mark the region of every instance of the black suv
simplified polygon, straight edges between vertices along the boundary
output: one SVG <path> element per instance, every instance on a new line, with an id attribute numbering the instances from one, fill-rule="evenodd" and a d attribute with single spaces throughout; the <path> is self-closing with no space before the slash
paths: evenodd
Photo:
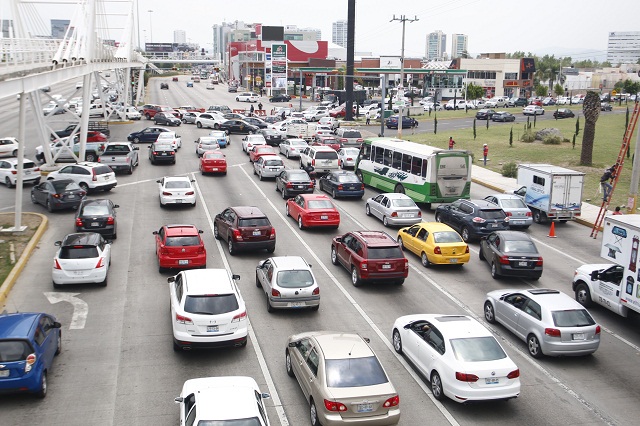
<path id="1" fill-rule="evenodd" d="M 269 102 L 273 102 L 271 103 L 278 102 L 288 102 L 291 100 L 291 96 L 290 96 L 287 94 L 276 94 L 269 99 Z"/>
<path id="2" fill-rule="evenodd" d="M 478 239 L 495 231 L 505 230 L 509 230 L 509 223 L 508 218 L 504 211 L 497 205 L 485 200 L 466 200 L 460 199 L 450 204 L 438 206 L 435 213 L 435 220 L 447 224 L 459 232 L 465 242 L 469 242 L 472 239 Z"/>
<path id="3" fill-rule="evenodd" d="M 276 233 L 267 216 L 256 207 L 250 206 L 237 206 L 228 208 L 215 216 L 214 223 L 214 238 L 228 242 L 229 255 L 234 255 L 241 250 L 258 250 L 265 249 L 270 253 L 275 252 L 276 238 Z"/>
<path id="4" fill-rule="evenodd" d="M 153 118 L 155 125 L 159 125 L 180 126 L 182 121 L 174 115 L 168 112 L 157 112 Z"/>
<path id="5" fill-rule="evenodd" d="M 169 87 L 168 83 L 161 83 L 160 88 L 161 89 L 169 89 Z"/>

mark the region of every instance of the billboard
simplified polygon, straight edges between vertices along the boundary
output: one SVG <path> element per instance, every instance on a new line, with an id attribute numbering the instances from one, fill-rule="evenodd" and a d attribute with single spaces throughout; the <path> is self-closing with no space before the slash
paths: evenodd
<path id="1" fill-rule="evenodd" d="M 287 78 L 287 44 L 273 44 L 271 50 L 271 75 L 272 87 L 277 88 L 286 88 L 287 86 L 286 82 Z"/>
<path id="2" fill-rule="evenodd" d="M 284 41 L 284 27 L 280 26 L 266 26 L 262 25 L 261 28 L 262 41 Z"/>

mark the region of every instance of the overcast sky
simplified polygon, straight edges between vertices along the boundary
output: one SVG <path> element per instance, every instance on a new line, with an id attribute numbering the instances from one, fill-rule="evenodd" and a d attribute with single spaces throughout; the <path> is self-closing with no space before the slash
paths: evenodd
<path id="1" fill-rule="evenodd" d="M 400 55 L 403 24 L 389 20 L 402 15 L 419 21 L 406 24 L 405 56 L 424 57 L 426 34 L 441 29 L 447 36 L 447 53 L 451 52 L 451 33 L 468 34 L 470 52 L 473 56 L 485 52 L 513 52 L 517 50 L 539 54 L 554 53 L 558 56 L 570 56 L 575 59 L 605 59 L 608 33 L 614 31 L 639 31 L 640 0 L 541 0 L 533 1 L 503 0 L 398 0 L 394 1 L 370 0 L 357 0 L 356 5 L 356 26 L 355 39 L 357 52 L 370 52 L 375 55 Z M 332 22 L 347 18 L 347 0 L 139 0 L 137 7 L 134 0 L 134 8 L 139 10 L 140 37 L 143 44 L 153 36 L 153 42 L 173 42 L 173 30 L 185 30 L 188 40 L 210 50 L 212 41 L 212 25 L 224 22 L 240 21 L 278 26 L 295 25 L 301 28 L 319 28 L 322 32 L 322 40 L 331 41 Z M 46 6 L 37 4 L 42 19 L 71 19 L 74 6 Z M 0 14 L 7 16 L 8 0 L 0 0 L 3 5 Z M 120 39 L 121 30 L 111 30 L 111 38 Z M 121 3 L 112 3 L 106 7 L 123 7 Z"/>

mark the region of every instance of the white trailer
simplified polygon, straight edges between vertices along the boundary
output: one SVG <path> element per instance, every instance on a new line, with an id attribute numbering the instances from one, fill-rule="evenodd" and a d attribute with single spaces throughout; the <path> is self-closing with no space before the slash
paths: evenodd
<path id="1" fill-rule="evenodd" d="M 522 197 L 525 203 L 531 209 L 535 223 L 544 223 L 550 220 L 564 222 L 580 217 L 581 209 L 584 173 L 549 164 L 519 164 L 517 182 L 521 187 L 513 193 Z"/>

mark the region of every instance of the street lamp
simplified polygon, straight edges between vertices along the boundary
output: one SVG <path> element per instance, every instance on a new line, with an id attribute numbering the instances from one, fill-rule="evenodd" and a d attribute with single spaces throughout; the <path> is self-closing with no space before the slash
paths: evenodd
<path id="1" fill-rule="evenodd" d="M 148 10 L 150 23 L 150 43 L 153 43 L 152 32 L 152 17 L 151 13 L 155 12 L 152 10 Z"/>

